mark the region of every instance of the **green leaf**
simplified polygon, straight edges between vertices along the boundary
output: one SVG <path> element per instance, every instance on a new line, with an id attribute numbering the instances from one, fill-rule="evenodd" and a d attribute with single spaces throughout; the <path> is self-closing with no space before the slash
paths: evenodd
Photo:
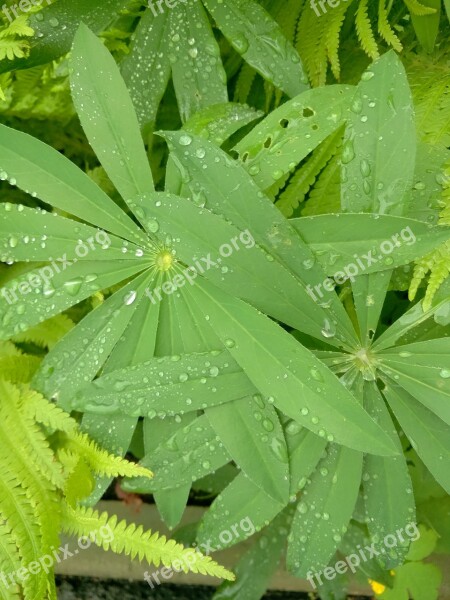
<path id="1" fill-rule="evenodd" d="M 411 19 L 415 32 L 420 43 L 427 53 L 432 53 L 434 49 L 437 36 L 439 31 L 439 27 L 441 11 L 441 0 L 421 0 L 422 5 L 436 10 L 433 14 L 421 15 L 416 14 L 412 11 L 411 15 Z"/>
<path id="2" fill-rule="evenodd" d="M 450 344 L 450 339 L 442 338 L 404 345 L 397 349 L 386 350 L 379 356 L 381 370 L 393 379 L 420 402 L 450 426 L 450 370 L 449 366 Z"/>
<path id="3" fill-rule="evenodd" d="M 158 358 L 108 373 L 80 391 L 71 401 L 74 409 L 103 414 L 118 414 L 134 416 L 148 416 L 152 419 L 157 414 L 171 416 L 194 411 L 244 397 L 256 391 L 254 385 L 242 371 L 238 363 L 225 351 L 215 351 L 196 354 L 175 355 Z"/>
<path id="4" fill-rule="evenodd" d="M 355 91 L 355 87 L 340 85 L 332 85 L 307 91 L 287 102 L 272 112 L 235 146 L 243 165 L 261 189 L 267 189 L 284 174 L 289 172 L 331 134 L 338 130 L 348 117 L 348 108 Z"/>
<path id="5" fill-rule="evenodd" d="M 0 245 L 3 249 L 5 261 L 45 262 L 58 257 L 56 264 L 63 265 L 62 257 L 70 261 L 125 260 L 135 260 L 138 255 L 144 256 L 149 251 L 148 247 L 140 247 L 108 234 L 106 232 L 44 210 L 25 207 L 21 205 L 4 202 L 0 204 Z"/>
<path id="6" fill-rule="evenodd" d="M 206 542 L 216 549 L 224 549 L 245 540 L 257 531 L 261 530 L 269 522 L 284 508 L 285 504 L 279 503 L 266 494 L 241 472 L 232 482 L 214 501 L 209 509 L 205 514 L 200 524 L 197 535 L 199 545 Z M 223 536 L 222 532 L 231 532 L 234 525 L 235 531 L 232 536 Z M 245 529 L 241 526 L 245 522 Z"/>
<path id="7" fill-rule="evenodd" d="M 46 203 L 133 242 L 146 242 L 146 238 L 132 221 L 93 181 L 74 164 L 53 148 L 22 132 L 0 125 L 0 141 L 2 176 L 9 177 L 9 181 Z"/>
<path id="8" fill-rule="evenodd" d="M 319 464 L 317 469 L 303 489 L 301 498 L 297 507 L 289 538 L 287 557 L 288 569 L 300 577 L 306 576 L 308 572 L 322 570 L 328 563 L 344 534 L 353 512 L 358 494 L 362 471 L 362 454 L 346 448 L 330 444 L 327 451 L 327 456 Z"/>
<path id="9" fill-rule="evenodd" d="M 138 122 L 130 96 L 119 70 L 113 58 L 100 40 L 86 27 L 86 26 L 81 25 L 75 37 L 71 59 L 71 85 L 72 97 L 81 123 L 91 145 L 117 190 L 140 219 L 140 196 L 153 191 L 152 173 L 148 162 Z M 88 96 L 85 90 L 89 90 Z"/>
<path id="10" fill-rule="evenodd" d="M 307 429 L 301 427 L 294 421 L 290 421 L 285 428 L 286 439 L 288 448 L 290 475 L 290 495 L 293 496 L 304 487 L 306 480 L 316 468 L 317 465 L 323 455 L 327 442 L 320 437 L 315 435 Z"/>
<path id="11" fill-rule="evenodd" d="M 359 274 L 364 274 L 387 270 L 406 264 L 425 255 L 450 237 L 450 228 L 443 226 L 431 226 L 418 220 L 395 216 L 357 213 L 331 214 L 290 219 L 290 222 L 316 255 L 318 260 L 327 273 L 336 273 L 351 264 L 355 264 Z"/>
<path id="12" fill-rule="evenodd" d="M 450 427 L 416 400 L 406 391 L 389 381 L 383 392 L 399 423 L 419 456 L 440 485 L 450 494 L 450 476 L 448 465 L 450 458 Z"/>
<path id="13" fill-rule="evenodd" d="M 167 490 L 187 484 L 191 485 L 193 481 L 200 479 L 230 462 L 231 458 L 211 426 L 207 417 L 203 415 L 197 418 L 193 415 L 184 426 L 168 437 L 160 440 L 160 444 L 147 453 L 141 461 L 141 465 L 151 469 L 155 475 L 151 480 L 143 478 L 136 478 L 128 482 L 126 486 L 127 490 L 140 493 L 150 493 L 161 490 Z M 159 420 L 147 425 L 149 431 L 154 432 L 159 425 Z"/>
<path id="14" fill-rule="evenodd" d="M 402 63 L 394 52 L 390 51 L 374 62 L 363 75 L 351 105 L 350 118 L 346 129 L 342 157 L 342 207 L 345 212 L 368 212 L 401 215 L 407 209 L 404 200 L 405 193 L 412 187 L 414 171 L 416 146 L 416 136 L 411 93 Z"/>
<path id="15" fill-rule="evenodd" d="M 51 266 L 43 267 L 47 269 L 47 276 L 39 269 L 31 271 L 9 282 L 3 287 L 0 297 L 0 314 L 4 315 L 0 330 L 0 338 L 5 339 L 62 312 L 94 294 L 96 292 L 121 282 L 137 274 L 148 266 L 147 262 L 140 259 L 133 261 L 99 261 L 94 265 L 89 261 L 75 263 L 58 273 Z M 32 283 L 38 281 L 38 286 Z"/>
<path id="16" fill-rule="evenodd" d="M 210 423 L 234 461 L 251 480 L 266 493 L 279 502 L 287 504 L 289 497 L 289 481 L 288 454 L 283 431 L 276 410 L 264 399 L 259 394 L 249 398 L 244 398 L 208 409 L 206 414 Z"/>
<path id="17" fill-rule="evenodd" d="M 281 89 L 287 94 L 292 97 L 298 94 L 308 87 L 307 79 L 302 66 L 300 58 L 294 47 L 286 38 L 278 25 L 266 11 L 255 0 L 203 0 L 206 6 L 220 29 L 238 53 L 266 79 Z"/>
<path id="18" fill-rule="evenodd" d="M 418 537 L 412 544 L 406 558 L 409 561 L 420 561 L 429 556 L 434 551 L 439 536 L 437 532 L 422 525 L 418 525 Z"/>
<path id="19" fill-rule="evenodd" d="M 198 312 L 209 320 L 222 342 L 262 394 L 273 399 L 275 406 L 288 416 L 320 436 L 364 451 L 390 455 L 393 451 L 392 443 L 381 430 L 369 417 L 351 394 L 339 381 L 315 356 L 275 323 L 248 305 L 237 299 L 217 293 L 217 289 L 205 281 L 200 281 L 190 290 Z"/>
<path id="20" fill-rule="evenodd" d="M 433 498 L 419 504 L 417 508 L 419 521 L 427 524 L 427 526 L 432 527 L 435 532 L 437 532 L 438 538 L 435 551 L 441 554 L 450 554 L 450 496 L 446 495 L 445 497 Z"/>
<path id="21" fill-rule="evenodd" d="M 183 123 L 187 120 L 196 112 L 208 106 L 227 102 L 228 96 L 225 71 L 222 64 L 219 47 L 211 28 L 208 17 L 201 3 L 195 2 L 185 6 L 179 2 L 170 12 L 170 37 L 168 41 L 169 58 L 172 65 L 172 76 L 180 113 Z"/>
<path id="22" fill-rule="evenodd" d="M 390 435 L 398 450 L 400 456 L 394 457 L 382 457 L 370 455 L 365 455 L 364 464 L 363 485 L 367 523 L 371 539 L 378 544 L 388 535 L 398 531 L 405 532 L 405 527 L 415 522 L 415 505 L 412 484 L 405 459 L 402 453 L 402 447 L 395 428 L 380 392 L 374 382 L 364 382 L 364 406 L 373 419 Z M 408 550 L 410 538 L 403 539 L 399 538 L 398 544 L 377 558 L 386 570 L 403 563 Z"/>
<path id="23" fill-rule="evenodd" d="M 441 570 L 436 566 L 431 564 L 413 563 L 408 563 L 396 570 L 396 576 L 394 580 L 394 586 L 392 590 L 386 589 L 382 594 L 377 597 L 383 600 L 407 600 L 412 597 L 416 600 L 436 600 L 439 596 L 439 589 L 442 578 Z"/>
<path id="24" fill-rule="evenodd" d="M 54 349 L 47 354 L 38 372 L 33 379 L 33 386 L 45 396 L 57 398 L 63 406 L 67 406 L 70 400 L 77 391 L 85 386 L 87 382 L 92 380 L 104 365 L 113 349 L 123 334 L 133 315 L 138 305 L 139 300 L 127 306 L 123 301 L 134 291 L 142 304 L 147 302 L 143 292 L 154 276 L 144 273 L 111 296 L 102 304 L 91 312 L 56 345 Z"/>
<path id="25" fill-rule="evenodd" d="M 170 78 L 171 68 L 169 57 L 166 48 L 169 38 L 169 11 L 164 12 L 155 17 L 149 8 L 144 13 L 137 25 L 131 45 L 131 51 L 122 61 L 120 65 L 122 75 L 130 94 L 140 125 L 146 135 L 153 129 L 158 109 Z"/>
<path id="26" fill-rule="evenodd" d="M 81 22 L 85 24 L 96 33 L 101 33 L 118 15 L 123 8 L 129 3 L 125 0 L 78 0 L 74 2 L 70 0 L 60 0 L 49 6 L 45 6 L 44 10 L 31 14 L 29 24 L 35 32 L 29 57 L 23 58 L 17 58 L 12 61 L 0 61 L 0 73 L 12 70 L 27 69 L 31 67 L 48 63 L 68 53 L 71 47 L 74 36 Z"/>
<path id="27" fill-rule="evenodd" d="M 280 562 L 291 518 L 290 511 L 286 510 L 276 517 L 270 525 L 263 530 L 261 535 L 238 561 L 232 570 L 236 575 L 236 582 L 225 582 L 221 584 L 213 596 L 213 600 L 259 600 L 264 594 Z"/>

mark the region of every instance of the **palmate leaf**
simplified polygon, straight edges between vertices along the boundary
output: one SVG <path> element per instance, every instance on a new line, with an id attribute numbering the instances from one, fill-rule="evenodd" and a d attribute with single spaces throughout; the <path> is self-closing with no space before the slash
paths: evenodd
<path id="1" fill-rule="evenodd" d="M 347 389 L 312 354 L 278 326 L 243 302 L 228 296 L 219 296 L 215 287 L 203 280 L 190 290 L 198 312 L 209 318 L 222 342 L 263 395 L 272 398 L 273 403 L 285 414 L 320 436 L 361 450 L 388 455 L 392 453 L 392 445 L 359 405 Z"/>
<path id="2" fill-rule="evenodd" d="M 314 302 L 307 291 L 307 284 L 313 286 L 325 279 L 325 274 L 317 264 L 311 251 L 302 241 L 298 234 L 267 197 L 262 194 L 251 178 L 236 161 L 232 160 L 222 151 L 208 142 L 189 135 L 174 133 L 165 133 L 165 138 L 169 140 L 169 146 L 180 172 L 188 174 L 189 180 L 188 185 L 192 193 L 202 198 L 207 204 L 209 210 L 226 218 L 238 229 L 245 230 L 251 224 L 250 231 L 257 244 L 272 256 L 273 260 L 287 268 L 303 285 L 303 311 L 311 316 L 317 325 L 316 332 L 309 333 L 319 338 L 326 336 L 331 345 L 347 345 L 351 341 L 357 341 L 353 325 L 337 297 L 333 296 L 326 310 Z M 331 320 L 336 324 L 335 330 L 328 335 L 320 332 L 331 328 Z M 301 330 L 303 325 L 299 323 L 295 326 Z"/>

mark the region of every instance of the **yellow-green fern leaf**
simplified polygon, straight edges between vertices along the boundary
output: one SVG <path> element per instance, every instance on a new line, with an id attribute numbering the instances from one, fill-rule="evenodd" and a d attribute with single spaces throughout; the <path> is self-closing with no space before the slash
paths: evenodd
<path id="1" fill-rule="evenodd" d="M 368 56 L 374 60 L 379 57 L 379 53 L 377 44 L 372 27 L 370 19 L 368 15 L 368 0 L 361 0 L 357 9 L 355 22 L 357 35 L 360 42 L 361 46 Z"/>
<path id="2" fill-rule="evenodd" d="M 307 162 L 298 169 L 294 175 L 286 188 L 282 193 L 276 204 L 280 211 L 287 217 L 291 217 L 294 211 L 305 198 L 308 192 L 314 184 L 320 172 L 323 170 L 337 150 L 342 141 L 343 129 L 340 128 L 330 136 L 316 148 Z"/>
<path id="3" fill-rule="evenodd" d="M 310 192 L 309 197 L 302 211 L 302 216 L 309 216 L 332 213 L 340 211 L 340 182 L 341 166 L 339 153 L 334 156 L 320 175 L 315 185 Z"/>
<path id="4" fill-rule="evenodd" d="M 237 81 L 234 96 L 234 101 L 245 104 L 250 94 L 251 89 L 256 77 L 256 71 L 251 67 L 247 64 L 244 64 L 241 69 Z"/>
<path id="5" fill-rule="evenodd" d="M 133 523 L 128 525 L 124 520 L 117 522 L 117 515 L 109 516 L 106 512 L 100 513 L 90 508 L 80 507 L 75 510 L 67 506 L 64 514 L 63 527 L 68 533 L 79 537 L 84 535 L 88 536 L 101 527 L 109 527 L 112 533 L 110 537 L 102 539 L 95 535 L 94 542 L 106 550 L 110 549 L 116 553 L 123 553 L 133 558 L 137 557 L 141 561 L 145 560 L 158 566 L 162 564 L 168 567 L 172 566 L 179 570 L 194 572 L 230 580 L 234 580 L 234 575 L 209 557 L 191 549 L 187 549 L 173 540 L 167 540 L 165 536 L 161 536 L 148 530 L 144 531 L 142 526 L 137 526 Z"/>
<path id="6" fill-rule="evenodd" d="M 16 58 L 23 58 L 27 56 L 30 47 L 28 42 L 20 40 L 6 38 L 0 40 L 0 60 L 8 59 L 13 60 Z"/>
<path id="7" fill-rule="evenodd" d="M 20 356 L 23 354 L 22 353 L 12 342 L 8 341 L 0 341 L 0 358 L 12 356 Z"/>
<path id="8" fill-rule="evenodd" d="M 142 476 L 150 479 L 153 475 L 151 471 L 139 465 L 126 460 L 119 456 L 113 455 L 102 449 L 84 433 L 76 432 L 69 435 L 67 448 L 81 456 L 88 463 L 92 470 L 101 475 L 112 477 L 122 476 L 129 477 L 135 477 Z"/>
<path id="9" fill-rule="evenodd" d="M 7 37 L 31 37 L 34 35 L 34 31 L 28 24 L 29 15 L 22 14 L 13 20 L 5 29 L 0 32 L 0 39 L 3 39 Z"/>
<path id="10" fill-rule="evenodd" d="M 0 580 L 0 600 L 20 600 L 19 589 L 18 585 L 12 583 L 8 576 L 20 569 L 22 565 L 20 559 L 17 546 L 12 540 L 12 532 L 10 527 L 5 524 L 0 524 L 0 573 L 3 577 Z"/>
<path id="11" fill-rule="evenodd" d="M 57 342 L 73 328 L 74 324 L 66 315 L 58 315 L 41 323 L 36 326 L 29 329 L 25 332 L 16 335 L 11 339 L 18 343 L 33 343 L 44 348 L 52 349 Z"/>
<path id="12" fill-rule="evenodd" d="M 65 465 L 68 469 L 69 473 L 63 490 L 66 501 L 74 509 L 80 501 L 90 495 L 94 489 L 95 483 L 91 470 L 85 461 L 78 456 L 71 453 L 60 453 L 58 457 Z"/>
<path id="13" fill-rule="evenodd" d="M 23 406 L 24 413 L 36 420 L 36 421 L 53 430 L 59 430 L 66 433 L 72 433 L 77 430 L 78 424 L 70 415 L 54 404 L 48 401 L 40 394 L 29 389 L 25 395 Z"/>
<path id="14" fill-rule="evenodd" d="M 340 43 L 340 34 L 346 13 L 353 0 L 349 0 L 346 2 L 341 4 L 333 10 L 333 17 L 327 28 L 326 35 L 326 45 L 327 55 L 331 65 L 332 72 L 337 81 L 340 77 L 340 64 L 338 51 Z"/>
<path id="15" fill-rule="evenodd" d="M 21 356 L 7 356 L 0 359 L 0 378 L 8 381 L 12 383 L 28 383 L 34 375 L 42 362 L 42 358 L 30 355 L 23 355 Z"/>
<path id="16" fill-rule="evenodd" d="M 379 0 L 379 11 L 378 26 L 378 30 L 380 34 L 386 42 L 390 45 L 398 52 L 402 52 L 402 44 L 389 24 L 388 15 L 385 4 L 385 0 Z"/>

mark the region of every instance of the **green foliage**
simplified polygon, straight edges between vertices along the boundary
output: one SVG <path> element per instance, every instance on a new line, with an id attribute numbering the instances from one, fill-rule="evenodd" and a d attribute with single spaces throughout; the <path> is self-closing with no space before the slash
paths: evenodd
<path id="1" fill-rule="evenodd" d="M 199 557 L 192 570 L 228 579 L 214 597 L 259 600 L 284 554 L 289 571 L 302 578 L 367 544 L 378 543 L 420 519 L 422 537 L 410 547 L 409 538 L 361 566 L 360 579 L 372 581 L 375 594 L 388 600 L 433 598 L 440 583 L 438 568 L 421 562 L 435 547 L 448 550 L 448 529 L 433 514 L 434 501 L 445 505 L 450 493 L 449 329 L 450 294 L 447 280 L 450 242 L 448 190 L 449 138 L 448 22 L 435 0 L 341 2 L 318 16 L 312 3 L 281 0 L 189 0 L 157 14 L 142 1 L 59 1 L 28 19 L 35 33 L 23 55 L 0 62 L 6 91 L 0 128 L 0 242 L 2 260 L 0 306 L 0 373 L 3 395 L 1 444 L 12 448 L 12 434 L 26 441 L 18 457 L 1 459 L 0 568 L 13 572 L 49 548 L 62 529 L 80 537 L 101 526 L 113 529 L 115 540 L 98 545 L 167 566 L 188 556 L 179 544 L 97 512 L 93 507 L 114 477 L 125 475 L 124 490 L 152 495 L 163 518 L 170 528 L 179 524 L 191 492 L 210 498 L 211 505 L 191 532 L 197 541 L 221 548 L 252 538 L 236 568 L 238 580 L 208 557 Z M 51 574 L 23 582 L 25 598 L 54 596 Z M 345 580 L 320 588 L 321 598 L 344 597 Z M 221 534 L 250 519 L 253 526 L 226 540 Z M 44 499 L 53 502 L 58 517 L 50 522 Z M 132 451 L 141 463 L 129 463 L 121 457 Z"/>

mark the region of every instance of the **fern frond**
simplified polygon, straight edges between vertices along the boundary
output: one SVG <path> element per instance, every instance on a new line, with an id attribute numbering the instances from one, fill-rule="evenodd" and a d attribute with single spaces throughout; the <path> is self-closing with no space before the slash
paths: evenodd
<path id="1" fill-rule="evenodd" d="M 446 147 L 450 147 L 450 80 L 448 66 L 448 58 L 443 60 L 423 53 L 419 55 L 409 52 L 405 57 L 405 64 L 413 95 L 418 133 L 426 143 Z"/>
<path id="2" fill-rule="evenodd" d="M 361 46 L 367 55 L 374 60 L 379 57 L 379 53 L 377 45 L 368 12 L 368 0 L 361 0 L 357 9 L 355 23 L 357 35 L 360 42 Z"/>
<path id="3" fill-rule="evenodd" d="M 24 355 L 20 356 L 7 356 L 3 358 L 0 358 L 0 378 L 15 383 L 26 383 L 30 381 L 39 367 L 42 360 L 40 357 L 28 355 Z"/>
<path id="4" fill-rule="evenodd" d="M 330 24 L 328 25 L 326 35 L 326 49 L 332 72 L 337 81 L 340 77 L 340 62 L 338 53 L 340 42 L 340 34 L 344 21 L 346 13 L 350 6 L 351 2 L 342 3 L 333 10 L 333 18 Z"/>
<path id="5" fill-rule="evenodd" d="M 0 341 L 0 359 L 6 357 L 15 356 L 15 357 L 23 355 L 22 354 L 22 353 L 12 342 L 8 341 L 2 341 L 4 340 Z"/>
<path id="6" fill-rule="evenodd" d="M 312 154 L 310 158 L 303 166 L 298 169 L 281 195 L 276 205 L 279 209 L 287 218 L 291 217 L 294 211 L 305 198 L 308 192 L 314 184 L 319 174 L 326 166 L 337 150 L 342 141 L 343 130 L 340 128 L 317 147 Z"/>
<path id="7" fill-rule="evenodd" d="M 339 154 L 336 154 L 321 173 L 315 185 L 310 192 L 309 197 L 302 211 L 302 216 L 310 216 L 331 213 L 340 211 L 340 184 L 341 166 Z"/>
<path id="8" fill-rule="evenodd" d="M 111 477 L 123 476 L 128 477 L 133 477 L 142 476 L 150 479 L 153 475 L 149 470 L 137 464 L 128 461 L 118 456 L 112 455 L 106 451 L 98 447 L 96 443 L 83 433 L 77 432 L 69 435 L 68 449 L 75 451 L 89 464 L 92 470 L 99 474 Z"/>
<path id="9" fill-rule="evenodd" d="M 388 15 L 385 4 L 385 0 L 379 0 L 379 11 L 378 26 L 378 30 L 383 39 L 398 52 L 401 52 L 403 48 L 402 44 L 389 24 Z"/>
<path id="10" fill-rule="evenodd" d="M 6 581 L 6 585 L 0 581 L 0 599 L 13 600 L 20 600 L 19 589 L 18 584 L 13 584 L 7 579 L 8 574 L 16 572 L 22 566 L 18 551 L 18 548 L 12 540 L 12 531 L 10 527 L 5 524 L 0 524 L 0 574 L 4 574 Z"/>
<path id="11" fill-rule="evenodd" d="M 12 338 L 15 343 L 33 343 L 43 348 L 52 349 L 57 342 L 73 328 L 74 322 L 65 315 L 61 314 L 51 318 L 29 329 L 25 332 L 16 335 Z"/>
<path id="12" fill-rule="evenodd" d="M 49 402 L 39 393 L 30 390 L 25 396 L 23 404 L 23 410 L 25 414 L 47 427 L 53 430 L 59 430 L 69 434 L 74 432 L 78 427 L 78 423 L 67 413 L 54 404 Z"/>
<path id="13" fill-rule="evenodd" d="M 247 102 L 249 95 L 257 74 L 255 70 L 247 64 L 244 64 L 241 69 L 239 73 L 234 94 L 234 101 L 244 104 Z"/>
<path id="14" fill-rule="evenodd" d="M 13 37 L 17 36 L 22 37 L 31 37 L 34 35 L 34 31 L 28 24 L 29 17 L 25 13 L 15 18 L 5 29 L 0 32 L 0 39 L 3 39 L 7 37 Z"/>
<path id="15" fill-rule="evenodd" d="M 423 302 L 423 309 L 426 311 L 431 307 L 433 299 L 436 293 L 450 273 L 450 241 L 446 241 L 440 246 L 432 252 L 417 261 L 415 265 L 412 279 L 410 285 L 408 294 L 410 301 L 414 299 L 420 285 L 428 273 L 430 274 L 425 295 Z M 439 224 L 450 225 L 450 163 L 449 161 L 444 169 L 442 198 L 444 207 L 441 212 Z"/>
<path id="16" fill-rule="evenodd" d="M 125 520 L 117 522 L 117 515 L 109 516 L 106 512 L 100 513 L 90 508 L 79 507 L 75 510 L 67 506 L 64 513 L 63 527 L 67 533 L 77 536 L 89 536 L 100 527 L 109 527 L 112 533 L 111 537 L 107 539 L 98 539 L 98 536 L 94 536 L 93 542 L 106 550 L 110 549 L 116 553 L 124 553 L 133 559 L 137 556 L 140 561 L 145 560 L 158 566 L 162 564 L 167 567 L 174 566 L 177 570 L 190 571 L 234 581 L 234 575 L 209 557 L 191 549 L 186 549 L 180 544 L 150 531 L 144 531 L 142 526 L 137 526 L 133 523 L 128 525 Z"/>
<path id="17" fill-rule="evenodd" d="M 27 56 L 29 50 L 29 46 L 28 42 L 20 40 L 6 38 L 0 40 L 0 61 L 6 58 L 10 60 L 14 60 L 14 58 L 23 58 Z"/>

